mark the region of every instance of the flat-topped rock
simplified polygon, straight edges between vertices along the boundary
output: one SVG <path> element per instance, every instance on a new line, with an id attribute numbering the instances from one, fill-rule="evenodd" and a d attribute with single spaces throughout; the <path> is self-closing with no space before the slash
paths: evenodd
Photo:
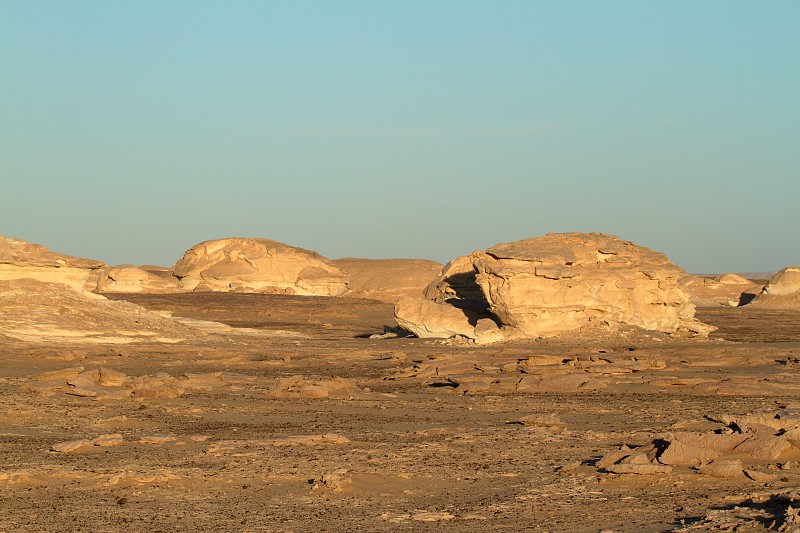
<path id="1" fill-rule="evenodd" d="M 266 239 L 254 238 L 230 238 L 203 242 L 191 248 L 170 270 L 177 279 L 182 290 L 199 291 L 234 291 L 329 296 L 341 295 L 347 291 L 344 273 L 330 261 L 315 252 Z"/>
<path id="2" fill-rule="evenodd" d="M 92 291 L 97 289 L 105 274 L 106 265 L 99 261 L 74 257 L 69 255 L 54 252 L 40 245 L 9 237 L 0 236 L 0 280 L 35 279 L 44 282 L 65 284 L 79 291 Z"/>
<path id="3" fill-rule="evenodd" d="M 687 274 L 662 254 L 609 235 L 594 233 L 565 233 L 502 244 L 456 259 L 447 265 L 440 276 L 425 289 L 426 298 L 436 302 L 449 304 L 459 309 L 485 313 L 500 325 L 506 338 L 523 337 L 548 337 L 579 329 L 592 323 L 614 326 L 625 325 L 672 334 L 685 333 L 706 335 L 714 329 L 694 319 L 695 307 L 678 281 Z M 412 316 L 396 314 L 399 321 L 415 320 Z"/>
<path id="4" fill-rule="evenodd" d="M 438 274 L 441 270 L 443 265 L 435 261 L 414 259 L 381 259 L 344 258 L 331 261 L 345 273 L 349 290 L 347 295 L 373 299 L 381 301 L 393 303 L 403 296 L 421 297 L 425 288 Z"/>

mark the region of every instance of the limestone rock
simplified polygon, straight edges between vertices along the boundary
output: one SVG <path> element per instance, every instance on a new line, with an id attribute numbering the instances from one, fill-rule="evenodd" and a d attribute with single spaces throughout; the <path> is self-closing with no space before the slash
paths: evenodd
<path id="1" fill-rule="evenodd" d="M 556 234 L 499 245 L 450 261 L 439 277 L 426 288 L 425 295 L 428 300 L 460 309 L 489 314 L 502 327 L 505 337 L 548 337 L 579 329 L 592 323 L 603 323 L 612 326 L 628 325 L 672 334 L 687 332 L 706 335 L 715 328 L 694 320 L 695 307 L 679 282 L 686 274 L 661 254 L 611 236 L 597 233 Z M 415 320 L 415 329 L 422 331 L 435 329 L 439 335 L 447 331 L 439 323 L 444 315 L 456 320 L 456 313 L 426 313 L 426 318 L 436 317 L 436 326 Z M 398 315 L 398 319 L 408 320 L 407 316 Z"/>
<path id="2" fill-rule="evenodd" d="M 373 299 L 393 303 L 397 301 L 401 296 L 422 297 L 423 291 L 442 269 L 442 265 L 434 261 L 411 259 L 375 259 L 343 258 L 331 261 L 334 265 L 341 269 L 346 275 L 349 291 L 346 295 Z"/>
<path id="3" fill-rule="evenodd" d="M 460 309 L 454 306 L 423 299 L 404 296 L 395 303 L 395 318 L 400 326 L 421 338 L 447 338 L 457 336 L 462 336 L 484 343 L 494 342 L 505 338 L 495 322 L 467 309 Z"/>
<path id="4" fill-rule="evenodd" d="M 132 265 L 121 265 L 109 269 L 105 280 L 98 292 L 119 293 L 167 293 L 180 291 L 177 278 L 173 276 L 165 277 Z"/>
<path id="5" fill-rule="evenodd" d="M 702 474 L 727 479 L 740 479 L 745 477 L 741 460 L 737 459 L 727 459 L 725 460 L 717 460 L 707 464 L 701 465 L 698 471 Z"/>
<path id="6" fill-rule="evenodd" d="M 694 305 L 701 306 L 731 305 L 732 303 L 738 306 L 742 300 L 742 294 L 749 294 L 754 295 L 761 291 L 761 286 L 748 279 L 736 274 L 723 274 L 712 278 L 690 275 L 684 277 L 679 281 L 682 288 L 689 294 Z"/>
<path id="7" fill-rule="evenodd" d="M 280 379 L 264 393 L 266 396 L 276 398 L 326 398 L 330 397 L 343 398 L 350 398 L 359 391 L 352 381 L 343 378 L 337 377 L 313 380 L 297 375 Z"/>
<path id="8" fill-rule="evenodd" d="M 131 303 L 110 301 L 99 295 L 85 292 L 80 293 L 63 284 L 42 282 L 30 279 L 0 281 L 0 334 L 24 341 L 46 341 L 117 344 L 141 341 L 154 342 L 171 342 L 203 336 L 202 332 Z"/>
<path id="9" fill-rule="evenodd" d="M 25 241 L 4 236 L 0 236 L 0 280 L 34 279 L 43 282 L 65 284 L 78 291 L 94 291 L 101 285 L 105 275 L 106 265 L 102 262 L 74 257 L 54 252 L 42 246 Z"/>
<path id="10" fill-rule="evenodd" d="M 236 291 L 278 293 L 304 295 L 335 296 L 343 294 L 347 289 L 344 273 L 327 259 L 314 252 L 266 239 L 229 238 L 203 242 L 189 249 L 171 269 L 172 274 L 178 278 L 181 289 L 199 291 Z"/>
<path id="11" fill-rule="evenodd" d="M 800 267 L 794 266 L 785 268 L 777 273 L 770 279 L 762 291 L 748 305 L 756 307 L 771 308 L 786 308 L 793 309 L 800 308 Z"/>

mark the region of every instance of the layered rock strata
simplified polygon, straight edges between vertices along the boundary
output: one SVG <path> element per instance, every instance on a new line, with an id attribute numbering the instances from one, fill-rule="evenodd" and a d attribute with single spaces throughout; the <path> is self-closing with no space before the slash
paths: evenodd
<path id="1" fill-rule="evenodd" d="M 714 329 L 694 319 L 695 307 L 678 281 L 687 274 L 661 254 L 610 235 L 595 233 L 556 234 L 503 244 L 456 259 L 447 265 L 440 276 L 425 289 L 425 297 L 439 307 L 398 303 L 395 312 L 398 323 L 421 336 L 432 337 L 441 336 L 442 332 L 427 326 L 439 321 L 439 316 L 454 315 L 454 309 L 464 314 L 473 330 L 458 334 L 481 341 L 477 328 L 480 318 L 489 318 L 501 326 L 504 338 L 533 337 L 551 337 L 596 323 L 612 326 L 626 325 L 673 334 L 683 332 L 706 335 Z"/>

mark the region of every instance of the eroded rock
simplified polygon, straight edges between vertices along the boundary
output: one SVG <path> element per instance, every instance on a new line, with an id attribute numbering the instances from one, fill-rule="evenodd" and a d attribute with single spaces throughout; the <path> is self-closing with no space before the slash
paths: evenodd
<path id="1" fill-rule="evenodd" d="M 116 293 L 171 293 L 180 291 L 177 277 L 159 275 L 132 265 L 121 265 L 109 269 L 104 282 L 99 289 L 99 292 Z"/>
<path id="2" fill-rule="evenodd" d="M 203 242 L 189 249 L 170 271 L 179 279 L 180 287 L 185 290 L 202 291 L 235 291 L 327 296 L 336 296 L 347 292 L 345 274 L 331 262 L 315 252 L 266 239 L 228 238 Z"/>
<path id="3" fill-rule="evenodd" d="M 750 306 L 766 308 L 789 309 L 800 308 L 800 267 L 796 266 L 791 266 L 783 269 L 774 275 L 768 282 L 760 293 L 747 305 Z"/>
<path id="4" fill-rule="evenodd" d="M 58 283 L 66 285 L 79 292 L 97 290 L 103 281 L 107 267 L 104 263 L 95 260 L 79 258 L 51 251 L 45 247 L 25 241 L 4 236 L 0 236 L 0 281 L 9 280 L 32 279 L 47 283 Z"/>
<path id="5" fill-rule="evenodd" d="M 416 305 L 420 311 L 415 314 L 407 311 L 412 305 L 405 302 L 396 309 L 396 315 L 410 331 L 447 333 L 440 323 L 456 323 L 460 317 L 448 305 L 466 316 L 471 312 L 491 318 L 501 327 L 504 337 L 550 337 L 579 329 L 595 322 L 614 327 L 625 325 L 672 334 L 683 333 L 706 335 L 715 329 L 694 319 L 695 308 L 679 281 L 686 274 L 661 254 L 605 234 L 568 233 L 556 234 L 499 245 L 453 260 L 425 291 L 426 297 L 442 307 Z M 473 328 L 476 321 L 466 318 Z"/>

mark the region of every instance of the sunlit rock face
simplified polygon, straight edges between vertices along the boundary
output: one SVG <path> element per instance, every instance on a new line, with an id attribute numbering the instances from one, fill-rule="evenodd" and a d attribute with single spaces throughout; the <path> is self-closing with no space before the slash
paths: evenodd
<path id="1" fill-rule="evenodd" d="M 763 287 L 748 279 L 736 274 L 723 274 L 712 278 L 693 275 L 688 275 L 680 280 L 680 284 L 690 295 L 692 303 L 698 306 L 711 306 L 724 305 L 737 306 L 744 302 L 744 295 L 756 295 Z"/>
<path id="2" fill-rule="evenodd" d="M 50 283 L 32 279 L 0 280 L 0 335 L 27 342 L 88 343 L 115 344 L 138 342 L 178 342 L 182 340 L 199 338 L 203 333 L 160 314 L 125 301 L 111 301 L 100 295 L 85 291 L 77 291 L 63 283 Z"/>
<path id="3" fill-rule="evenodd" d="M 49 283 L 59 283 L 67 285 L 78 291 L 95 291 L 103 282 L 107 268 L 105 264 L 99 261 L 74 257 L 52 251 L 42 246 L 25 241 L 4 236 L 0 236 L 0 280 L 33 279 Z"/>
<path id="4" fill-rule="evenodd" d="M 172 267 L 171 272 L 178 279 L 181 290 L 200 291 L 237 291 L 305 295 L 336 296 L 345 293 L 347 289 L 344 273 L 328 260 L 315 252 L 266 239 L 229 238 L 207 241 L 196 245 L 187 251 L 181 260 Z"/>
<path id="5" fill-rule="evenodd" d="M 777 273 L 770 279 L 761 292 L 753 300 L 748 306 L 771 308 L 800 308 L 800 266 L 792 266 L 783 269 Z"/>
<path id="6" fill-rule="evenodd" d="M 689 333 L 706 335 L 714 329 L 694 319 L 695 308 L 688 293 L 678 284 L 685 272 L 669 261 L 665 255 L 609 235 L 594 233 L 555 234 L 497 245 L 485 251 L 478 251 L 450 262 L 439 277 L 426 288 L 425 296 L 430 300 L 491 318 L 501 327 L 505 338 L 555 336 L 593 323 L 613 326 L 626 325 L 667 333 Z M 414 317 L 401 314 L 397 320 L 413 321 Z"/>

